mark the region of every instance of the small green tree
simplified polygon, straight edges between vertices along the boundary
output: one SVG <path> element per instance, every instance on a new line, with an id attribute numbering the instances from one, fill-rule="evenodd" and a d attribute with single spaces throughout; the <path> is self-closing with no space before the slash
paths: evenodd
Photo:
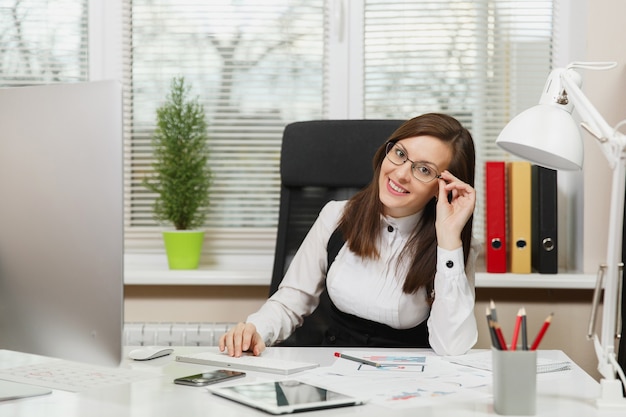
<path id="1" fill-rule="evenodd" d="M 153 217 L 159 222 L 172 223 L 177 230 L 195 229 L 203 225 L 206 218 L 210 197 L 209 192 L 212 176 L 207 162 L 209 157 L 207 126 L 204 109 L 197 99 L 189 100 L 187 96 L 190 89 L 185 83 L 184 77 L 172 78 L 170 91 L 165 104 L 157 109 L 157 126 L 152 139 L 153 153 L 155 160 L 153 164 L 154 174 L 143 181 L 145 187 L 158 194 L 153 206 Z"/>

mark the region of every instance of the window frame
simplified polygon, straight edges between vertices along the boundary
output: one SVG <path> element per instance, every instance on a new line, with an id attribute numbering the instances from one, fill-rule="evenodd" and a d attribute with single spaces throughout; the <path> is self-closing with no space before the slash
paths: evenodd
<path id="1" fill-rule="evenodd" d="M 329 46 L 329 85 L 325 117 L 332 119 L 358 119 L 363 117 L 362 92 L 363 79 L 353 74 L 362 74 L 362 49 L 354 46 L 354 42 L 362 43 L 363 1 L 336 0 L 327 2 L 327 9 L 331 42 Z M 201 270 L 194 274 L 202 282 L 225 276 L 236 277 L 235 281 L 241 283 L 270 283 L 276 232 L 274 228 L 259 230 L 239 228 L 226 230 L 211 230 L 210 234 L 221 243 L 221 250 L 216 252 L 209 266 L 201 266 Z M 122 32 L 128 21 L 129 11 L 124 9 L 123 0 L 89 0 L 89 36 L 90 80 L 113 79 L 122 80 L 124 72 L 130 70 L 123 67 Z M 139 228 L 126 234 L 126 265 L 127 275 L 141 283 L 169 283 L 167 267 L 161 242 L 146 238 Z M 585 42 L 574 42 L 585 38 L 585 2 L 571 2 L 564 0 L 554 0 L 559 13 L 554 42 L 558 46 L 554 61 L 556 66 L 566 65 L 575 56 L 580 56 Z M 582 198 L 577 190 L 582 186 L 582 174 L 558 184 L 566 195 L 572 195 L 570 203 L 575 205 L 579 218 L 572 222 L 575 230 L 567 231 L 570 241 L 582 242 Z M 582 243 L 572 251 L 576 254 L 572 259 L 582 259 Z M 130 196 L 128 188 L 125 192 L 125 205 Z M 240 249 L 242 241 L 248 247 L 244 252 Z M 169 271 L 170 276 L 181 274 Z"/>

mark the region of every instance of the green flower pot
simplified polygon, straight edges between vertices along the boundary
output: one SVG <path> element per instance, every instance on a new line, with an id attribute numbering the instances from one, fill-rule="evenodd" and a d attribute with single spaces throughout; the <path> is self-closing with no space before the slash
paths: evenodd
<path id="1" fill-rule="evenodd" d="M 168 262 L 169 268 L 174 270 L 177 269 L 197 269 L 200 261 L 204 237 L 204 232 L 200 231 L 193 231 L 182 230 L 178 231 L 173 231 L 163 232 L 163 236 Z"/>

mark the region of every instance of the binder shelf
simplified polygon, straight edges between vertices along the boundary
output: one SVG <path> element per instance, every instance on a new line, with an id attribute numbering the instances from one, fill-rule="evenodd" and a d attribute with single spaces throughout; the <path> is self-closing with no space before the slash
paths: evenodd
<path id="1" fill-rule="evenodd" d="M 492 273 L 476 272 L 475 283 L 476 287 L 491 288 L 541 288 L 564 289 L 594 289 L 596 280 L 596 274 L 570 273 L 546 274 L 533 273 L 529 274 L 499 273 Z"/>
<path id="2" fill-rule="evenodd" d="M 124 276 L 126 285 L 161 285 L 166 286 L 173 285 L 242 286 L 269 286 L 271 280 L 272 268 L 271 256 L 267 260 L 259 259 L 254 259 L 248 264 L 243 263 L 224 265 L 204 266 L 196 270 L 170 270 L 162 255 L 132 255 L 126 254 L 125 259 Z M 586 274 L 574 272 L 560 272 L 556 274 L 543 274 L 487 273 L 479 257 L 475 281 L 477 288 L 531 288 L 594 289 L 596 278 L 595 274 Z"/>
<path id="3" fill-rule="evenodd" d="M 183 285 L 234 286 L 269 286 L 270 282 L 271 271 L 257 271 L 242 270 L 236 271 L 216 271 L 206 270 L 184 271 L 173 271 L 165 269 L 138 270 L 127 270 L 125 272 L 125 285 Z M 595 285 L 595 274 L 566 274 L 562 273 L 556 274 L 530 274 L 494 273 L 476 272 L 476 288 L 528 288 L 593 289 Z"/>

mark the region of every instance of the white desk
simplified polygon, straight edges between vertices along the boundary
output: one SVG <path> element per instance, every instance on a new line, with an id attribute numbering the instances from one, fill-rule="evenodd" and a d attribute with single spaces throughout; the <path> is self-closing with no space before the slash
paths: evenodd
<path id="1" fill-rule="evenodd" d="M 0 416 L 57 417 L 104 417 L 215 416 L 225 417 L 258 416 L 268 416 L 269 414 L 211 395 L 203 388 L 176 385 L 172 382 L 175 377 L 189 375 L 211 367 L 174 362 L 174 355 L 203 351 L 203 348 L 180 347 L 170 356 L 146 362 L 124 361 L 121 366 L 155 373 L 153 378 L 127 384 L 78 393 L 56 390 L 50 395 L 0 402 Z M 594 399 L 599 393 L 599 383 L 574 364 L 572 371 L 538 375 L 537 416 L 562 417 L 624 416 L 624 412 L 599 410 L 594 406 Z M 422 406 L 400 410 L 386 408 L 373 404 L 337 409 L 316 411 L 300 414 L 323 417 L 351 416 L 366 417 L 379 417 L 383 415 L 421 417 L 436 416 L 495 416 L 491 398 L 478 400 L 461 402 L 440 401 L 435 405 Z M 265 354 L 283 359 L 317 362 L 324 366 L 332 365 L 334 348 L 269 348 Z M 0 368 L 5 368 L 48 361 L 50 359 L 7 351 L 0 351 Z M 539 351 L 540 356 L 558 360 L 569 360 L 561 351 Z M 261 374 L 248 371 L 248 376 L 243 381 L 251 381 L 258 378 L 285 378 L 277 375 Z"/>

